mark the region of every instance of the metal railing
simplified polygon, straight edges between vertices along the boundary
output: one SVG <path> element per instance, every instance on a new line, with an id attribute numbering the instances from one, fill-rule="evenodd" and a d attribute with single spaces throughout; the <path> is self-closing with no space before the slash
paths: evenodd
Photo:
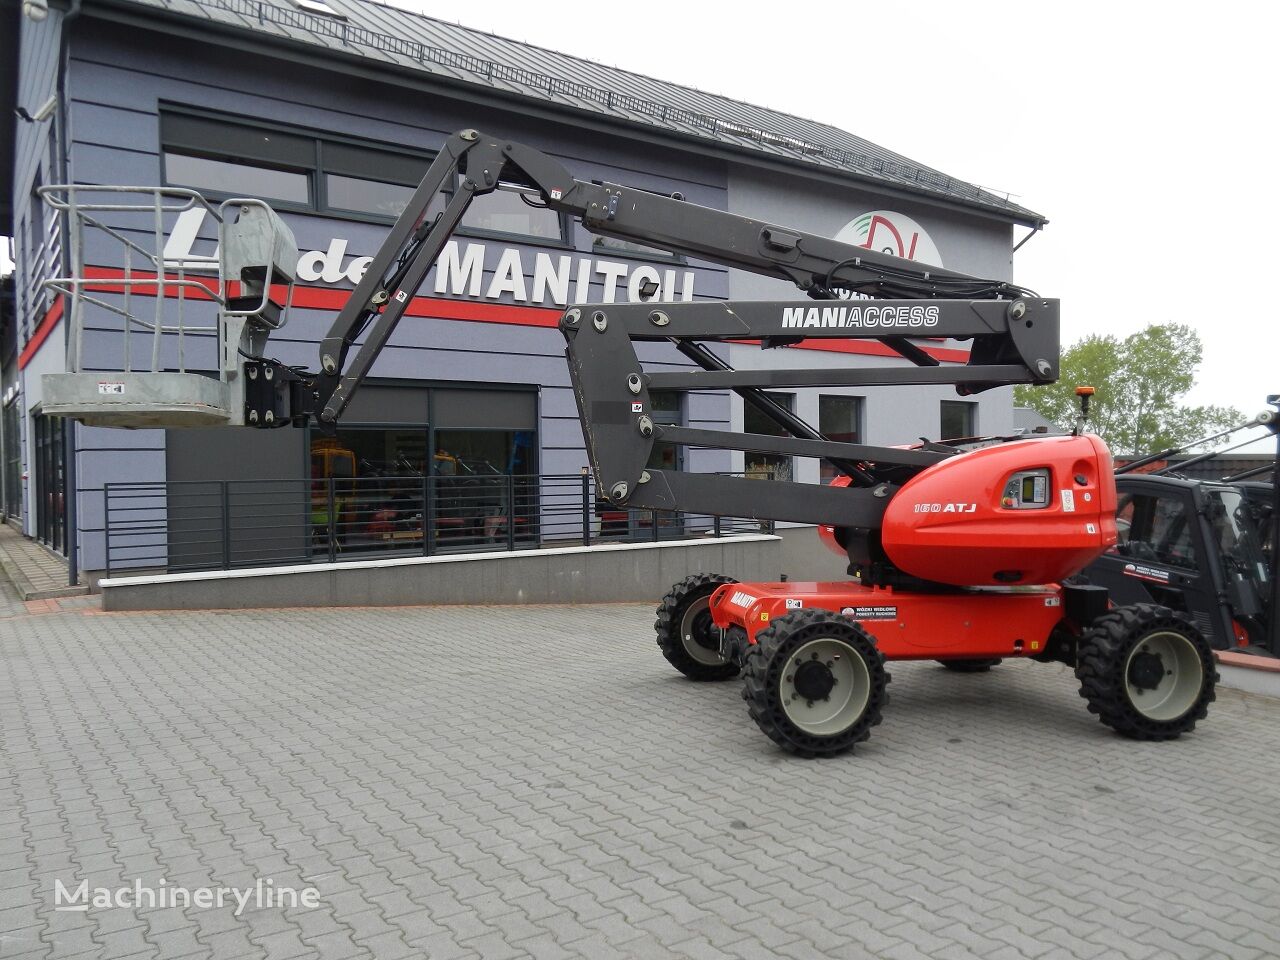
<path id="1" fill-rule="evenodd" d="M 155 569 L 174 572 L 347 561 L 449 553 L 665 540 L 759 532 L 772 527 L 753 520 L 619 508 L 597 497 L 593 477 L 574 475 L 495 475 L 487 476 L 387 476 L 353 479 L 112 482 L 102 486 L 106 574 Z"/>

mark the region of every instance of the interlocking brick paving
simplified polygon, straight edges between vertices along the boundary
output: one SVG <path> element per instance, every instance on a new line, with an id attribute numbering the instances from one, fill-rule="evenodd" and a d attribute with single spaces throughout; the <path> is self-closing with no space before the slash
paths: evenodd
<path id="1" fill-rule="evenodd" d="M 1280 702 L 1224 691 L 1201 729 L 1177 742 L 1144 745 L 1119 739 L 1089 715 L 1066 668 L 1009 661 L 985 675 L 954 675 L 932 664 L 895 664 L 885 722 L 854 755 L 818 762 L 783 755 L 749 721 L 736 683 L 694 685 L 671 671 L 652 642 L 652 606 L 364 609 L 85 615 L 92 611 L 53 603 L 37 616 L 4 595 L 0 626 L 0 956 L 30 958 L 556 958 L 1037 958 L 1258 958 L 1280 956 Z M 250 886 L 258 879 L 319 890 L 319 908 L 148 908 L 55 912 L 54 880 L 115 888 L 137 879 L 152 886 Z"/>

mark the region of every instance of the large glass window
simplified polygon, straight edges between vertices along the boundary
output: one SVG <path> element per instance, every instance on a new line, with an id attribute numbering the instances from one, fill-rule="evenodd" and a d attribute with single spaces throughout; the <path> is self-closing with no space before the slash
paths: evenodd
<path id="1" fill-rule="evenodd" d="M 382 549 L 390 547 L 421 548 L 428 515 L 432 518 L 432 537 L 436 547 L 469 547 L 504 540 L 511 517 L 515 534 L 523 538 L 536 529 L 538 482 L 536 476 L 536 434 L 532 431 L 468 429 L 436 431 L 434 453 L 429 452 L 429 430 L 424 426 L 376 427 L 355 426 L 339 430 L 334 438 L 313 436 L 310 449 L 311 517 L 314 547 L 328 550 L 332 530 L 334 551 Z"/>
<path id="2" fill-rule="evenodd" d="M 976 403 L 967 401 L 940 401 L 940 439 L 944 441 L 969 438 L 977 436 Z"/>
<path id="3" fill-rule="evenodd" d="M 166 151 L 164 155 L 166 181 L 168 185 L 187 187 L 210 195 L 248 196 L 302 205 L 310 204 L 309 176 L 304 172 L 271 168 L 238 160 L 201 157 Z"/>
<path id="4" fill-rule="evenodd" d="M 161 130 L 166 183 L 196 189 L 213 197 L 258 196 L 295 207 L 329 213 L 354 215 L 389 221 L 399 215 L 429 165 L 431 155 L 352 141 L 341 141 L 319 134 L 296 133 L 225 118 L 167 111 L 162 113 Z"/>
<path id="5" fill-rule="evenodd" d="M 564 235 L 562 220 L 558 213 L 531 201 L 522 194 L 504 190 L 497 190 L 492 193 L 480 196 L 475 199 L 461 221 L 461 227 L 480 231 L 559 241 Z"/>
<path id="6" fill-rule="evenodd" d="M 862 443 L 861 427 L 863 398 L 859 397 L 832 395 L 820 395 L 819 400 L 819 432 L 829 440 L 847 443 Z M 836 470 L 824 459 L 820 464 L 821 482 L 828 483 L 838 475 Z"/>
<path id="7" fill-rule="evenodd" d="M 593 238 L 593 246 L 597 252 L 605 252 L 621 254 L 626 256 L 651 259 L 683 262 L 683 257 L 670 251 L 623 239 L 598 235 Z"/>
<path id="8" fill-rule="evenodd" d="M 746 477 L 754 479 L 791 480 L 794 474 L 794 458 L 747 451 L 745 455 L 746 461 Z M 749 403 L 744 403 L 744 432 L 788 438 L 789 433 Z M 784 393 L 768 393 L 770 397 L 790 412 L 794 409 L 794 394 Z"/>
<path id="9" fill-rule="evenodd" d="M 328 204 L 332 209 L 371 214 L 375 216 L 394 218 L 402 213 L 412 195 L 414 187 L 405 185 L 393 184 L 362 178 L 329 173 L 326 177 L 326 193 Z"/>
<path id="10" fill-rule="evenodd" d="M 234 118 L 199 115 L 169 110 L 162 112 L 161 134 L 166 183 L 196 189 L 215 199 L 231 196 L 259 196 L 292 208 L 389 222 L 401 215 L 432 161 L 431 153 L 342 139 L 323 133 L 291 132 Z M 475 198 L 459 229 L 561 243 L 566 236 L 566 218 L 516 192 L 501 190 Z M 436 212 L 443 207 L 442 197 L 431 210 Z"/>

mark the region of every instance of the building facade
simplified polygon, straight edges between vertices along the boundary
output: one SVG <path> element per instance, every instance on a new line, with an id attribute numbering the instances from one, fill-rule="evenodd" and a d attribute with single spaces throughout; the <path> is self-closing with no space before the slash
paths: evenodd
<path id="1" fill-rule="evenodd" d="M 658 283 L 661 299 L 785 299 L 800 294 L 781 282 L 592 235 L 580 226 L 501 191 L 478 201 L 423 286 L 334 439 L 299 430 L 125 430 L 85 427 L 42 415 L 41 374 L 63 371 L 68 357 L 64 302 L 41 283 L 61 270 L 67 253 L 39 187 L 51 183 L 162 184 L 196 189 L 213 200 L 254 195 L 272 203 L 295 233 L 302 254 L 292 319 L 271 341 L 272 357 L 315 368 L 318 343 L 440 144 L 454 131 L 472 126 L 525 142 L 558 157 L 575 176 L 682 195 L 693 202 L 833 236 L 977 275 L 1010 279 L 1015 225 L 1039 228 L 1040 216 L 827 127 L 766 111 L 358 0 L 347 2 L 78 2 L 68 7 L 33 0 L 15 18 L 18 117 L 3 148 L 13 156 L 8 210 L 16 263 L 4 380 L 4 509 L 25 530 L 92 572 L 104 568 L 104 485 L 137 482 L 174 485 L 221 480 L 320 479 L 348 454 L 356 475 L 481 471 L 498 476 L 573 478 L 587 463 L 556 319 L 566 303 L 637 300 L 643 283 Z M 961 399 L 950 389 L 916 387 L 904 403 L 902 389 L 802 389 L 778 398 L 834 438 L 882 444 L 1011 430 L 1014 416 L 1008 388 Z M 829 342 L 765 352 L 748 345 L 722 347 L 731 365 L 837 366 L 904 363 L 878 344 Z M 817 461 L 673 448 L 656 452 L 663 466 L 818 482 L 824 475 Z M 734 396 L 715 392 L 653 398 L 663 417 L 692 426 L 773 432 Z M 209 254 L 213 229 L 207 213 L 198 209 L 166 217 L 164 256 L 175 262 Z M 105 321 L 85 332 L 83 369 L 121 370 L 123 333 Z M 670 348 L 642 344 L 642 358 L 651 367 L 684 363 Z M 110 278 L 123 269 L 119 251 L 103 246 L 93 265 Z M 926 343 L 944 361 L 964 362 L 964 344 Z M 196 342 L 187 367 L 213 369 L 210 345 Z"/>

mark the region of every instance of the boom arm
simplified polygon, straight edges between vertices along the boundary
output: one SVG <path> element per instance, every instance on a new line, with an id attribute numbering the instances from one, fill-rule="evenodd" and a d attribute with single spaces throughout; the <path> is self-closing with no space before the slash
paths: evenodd
<path id="1" fill-rule="evenodd" d="M 314 416 L 325 426 L 337 422 L 474 197 L 503 187 L 537 195 L 542 205 L 577 218 L 590 231 L 790 281 L 818 301 L 653 303 L 570 307 L 560 320 L 587 445 L 600 488 L 617 504 L 874 528 L 896 484 L 951 453 L 944 449 L 910 451 L 830 442 L 763 392 L 762 387 L 954 383 L 962 394 L 1009 383 L 1051 383 L 1058 374 L 1058 304 L 1008 284 L 928 266 L 640 189 L 574 179 L 558 161 L 531 147 L 465 130 L 448 139 L 320 346 L 320 373 L 308 375 L 276 368 L 291 383 L 291 407 L 274 421 Z M 644 469 L 654 442 L 658 441 L 826 458 L 863 490 L 855 491 Z M 766 348 L 808 339 L 874 339 L 915 365 L 909 368 L 735 371 L 700 341 L 761 341 Z M 787 438 L 657 426 L 649 415 L 649 390 L 727 390 L 736 391 L 792 435 Z M 638 361 L 632 341 L 670 341 L 702 371 L 646 374 Z M 944 367 L 911 337 L 947 337 L 973 340 L 968 365 Z M 262 389 L 249 403 L 279 404 L 281 396 Z M 442 193 L 448 200 L 441 213 L 428 217 L 428 208 Z M 351 362 L 348 355 L 367 328 L 368 333 Z M 842 299 L 841 293 L 891 300 Z"/>

